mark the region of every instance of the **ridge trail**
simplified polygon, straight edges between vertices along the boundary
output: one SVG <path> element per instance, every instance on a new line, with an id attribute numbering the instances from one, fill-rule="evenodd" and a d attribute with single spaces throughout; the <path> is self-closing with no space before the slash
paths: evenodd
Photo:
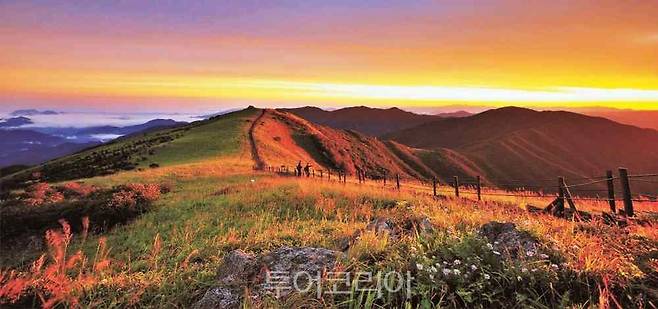
<path id="1" fill-rule="evenodd" d="M 266 109 L 263 109 L 261 113 L 252 123 L 249 130 L 249 141 L 251 145 L 251 150 L 252 158 L 255 164 L 255 170 L 264 170 L 265 164 L 261 158 L 258 152 L 254 135 L 254 131 L 256 127 L 266 113 Z"/>

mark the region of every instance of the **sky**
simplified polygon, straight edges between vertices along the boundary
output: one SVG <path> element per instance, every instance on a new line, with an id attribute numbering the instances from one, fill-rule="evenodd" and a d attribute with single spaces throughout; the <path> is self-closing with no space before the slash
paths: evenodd
<path id="1" fill-rule="evenodd" d="M 143 1 L 139 0 L 99 1 L 3 1 L 0 6 L 0 109 L 43 108 L 66 110 L 197 112 L 251 105 L 265 107 L 313 105 L 323 107 L 359 105 L 418 108 L 449 106 L 523 106 L 539 108 L 594 106 L 658 110 L 658 1 L 456 1 L 390 1 L 386 0 L 334 1 L 305 0 L 301 1 Z"/>

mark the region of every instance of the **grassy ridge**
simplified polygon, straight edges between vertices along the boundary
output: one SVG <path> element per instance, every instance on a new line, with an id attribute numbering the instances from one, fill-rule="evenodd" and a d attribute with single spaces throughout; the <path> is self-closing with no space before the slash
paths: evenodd
<path id="1" fill-rule="evenodd" d="M 172 141 L 157 148 L 152 156 L 149 157 L 149 161 L 165 166 L 195 162 L 209 159 L 238 154 L 244 148 L 247 141 L 245 137 L 246 131 L 249 125 L 249 121 L 253 121 L 257 115 L 259 111 L 255 109 L 246 109 L 240 111 L 221 116 L 216 119 L 211 119 L 190 127 L 183 136 Z"/>
<path id="2" fill-rule="evenodd" d="M 532 307 L 574 305 L 598 302 L 604 276 L 610 283 L 610 292 L 626 304 L 638 304 L 644 301 L 633 298 L 649 289 L 647 274 L 642 272 L 637 257 L 644 256 L 657 246 L 658 235 L 649 228 L 638 226 L 626 230 L 597 223 L 582 224 L 527 213 L 514 204 L 495 202 L 477 204 L 464 200 L 447 200 L 439 202 L 427 197 L 373 187 L 276 177 L 251 173 L 246 165 L 241 174 L 195 173 L 165 174 L 157 178 L 150 172 L 131 172 L 95 179 L 89 182 L 107 183 L 126 181 L 166 181 L 174 190 L 155 203 L 153 210 L 127 225 L 119 227 L 106 234 L 88 238 L 85 244 L 76 243 L 73 248 L 83 248 L 87 256 L 94 256 L 99 239 L 103 238 L 109 249 L 108 257 L 113 263 L 113 270 L 103 274 L 80 301 L 98 307 L 127 306 L 154 307 L 190 307 L 214 282 L 215 272 L 225 253 L 237 248 L 256 253 L 269 251 L 280 246 L 316 246 L 338 250 L 341 239 L 364 227 L 374 217 L 406 218 L 412 216 L 426 216 L 437 228 L 429 237 L 409 236 L 393 241 L 366 235 L 347 251 L 340 262 L 345 269 L 353 271 L 386 270 L 413 271 L 417 278 L 414 289 L 415 301 L 436 303 L 445 306 L 501 306 L 516 303 Z M 507 264 L 495 262 L 482 239 L 474 235 L 478 227 L 491 220 L 510 221 L 539 238 L 544 246 L 556 253 L 544 263 L 519 260 Z M 427 265 L 457 259 L 464 261 L 478 269 L 470 279 L 452 277 L 436 284 L 426 274 L 418 272 L 413 265 L 417 263 Z M 325 299 L 328 304 L 338 305 L 344 299 Z M 401 305 L 393 295 L 385 305 Z M 631 299 L 621 299 L 623 295 L 631 295 Z M 559 265 L 557 270 L 551 269 L 552 264 Z"/>

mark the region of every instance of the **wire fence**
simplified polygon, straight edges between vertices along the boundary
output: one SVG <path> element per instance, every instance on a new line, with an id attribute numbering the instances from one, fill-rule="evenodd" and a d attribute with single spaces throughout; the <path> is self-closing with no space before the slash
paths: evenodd
<path id="1" fill-rule="evenodd" d="M 564 178 L 544 179 L 535 180 L 531 183 L 520 180 L 488 178 L 480 177 L 467 177 L 460 179 L 456 176 L 450 181 L 441 181 L 436 178 L 430 179 L 419 177 L 411 177 L 398 174 L 394 176 L 374 176 L 366 177 L 366 173 L 359 171 L 355 174 L 348 175 L 343 171 L 334 170 L 310 171 L 299 171 L 294 168 L 282 167 L 268 167 L 269 171 L 287 174 L 294 174 L 299 176 L 331 178 L 333 176 L 335 180 L 346 182 L 348 177 L 357 178 L 358 182 L 375 181 L 394 186 L 399 190 L 402 185 L 415 189 L 429 190 L 434 194 L 477 195 L 479 200 L 483 196 L 489 196 L 548 199 L 560 197 L 561 190 L 568 190 L 570 199 L 574 201 L 595 201 L 613 203 L 622 201 L 625 205 L 630 202 L 649 203 L 658 203 L 658 194 L 649 194 L 644 191 L 640 194 L 632 195 L 630 189 L 630 184 L 641 183 L 646 186 L 652 186 L 652 190 L 658 193 L 658 185 L 654 189 L 652 184 L 658 184 L 658 173 L 651 173 L 628 175 L 620 172 L 620 176 L 612 176 L 609 170 L 607 176 L 577 177 L 570 177 L 568 181 L 581 181 L 574 184 L 559 183 Z M 492 192 L 495 190 L 506 190 L 503 192 Z M 466 189 L 471 191 L 461 190 Z"/>

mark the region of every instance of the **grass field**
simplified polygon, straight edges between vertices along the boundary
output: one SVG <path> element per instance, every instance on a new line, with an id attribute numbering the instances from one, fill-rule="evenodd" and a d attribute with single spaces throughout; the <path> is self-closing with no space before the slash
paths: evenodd
<path id="1" fill-rule="evenodd" d="M 75 234 L 67 252 L 72 255 L 80 248 L 89 261 L 97 258 L 100 243 L 104 244 L 103 257 L 109 261 L 109 268 L 95 274 L 91 281 L 78 285 L 69 282 L 71 298 L 62 298 L 61 302 L 89 307 L 190 307 L 214 283 L 215 273 L 224 254 L 236 248 L 255 253 L 267 252 L 280 246 L 311 246 L 338 249 L 340 240 L 363 228 L 374 217 L 405 218 L 415 216 L 427 217 L 438 228 L 429 236 L 408 236 L 394 241 L 379 237 L 362 237 L 340 260 L 341 267 L 350 270 L 412 270 L 416 275 L 413 306 L 432 303 L 443 306 L 500 306 L 511 304 L 527 307 L 544 307 L 561 306 L 586 307 L 619 302 L 628 305 L 648 304 L 655 291 L 650 274 L 642 270 L 656 265 L 647 256 L 657 248 L 658 234 L 651 227 L 633 226 L 625 229 L 607 226 L 600 222 L 580 223 L 525 212 L 513 201 L 491 201 L 479 203 L 449 198 L 437 201 L 426 195 L 371 186 L 292 178 L 252 172 L 250 164 L 233 156 L 208 162 L 139 172 L 127 172 L 91 179 L 86 183 L 107 186 L 130 182 L 150 182 L 165 183 L 173 189 L 154 204 L 154 209 L 126 225 L 118 227 L 102 235 L 91 235 L 83 240 Z M 518 260 L 499 263 L 492 260 L 483 240 L 475 235 L 479 226 L 492 220 L 515 222 L 519 228 L 536 236 L 551 253 L 543 262 Z M 452 278 L 436 283 L 412 265 L 461 260 L 478 269 L 470 278 Z M 3 266 L 3 280 L 9 278 L 9 269 L 28 271 L 31 261 L 24 261 L 24 256 L 39 256 L 34 252 L 4 252 L 13 255 L 16 264 Z M 345 300 L 339 299 L 323 299 L 323 306 L 337 306 Z M 395 299 L 379 305 L 405 304 Z M 317 304 L 311 295 L 301 300 Z"/>

